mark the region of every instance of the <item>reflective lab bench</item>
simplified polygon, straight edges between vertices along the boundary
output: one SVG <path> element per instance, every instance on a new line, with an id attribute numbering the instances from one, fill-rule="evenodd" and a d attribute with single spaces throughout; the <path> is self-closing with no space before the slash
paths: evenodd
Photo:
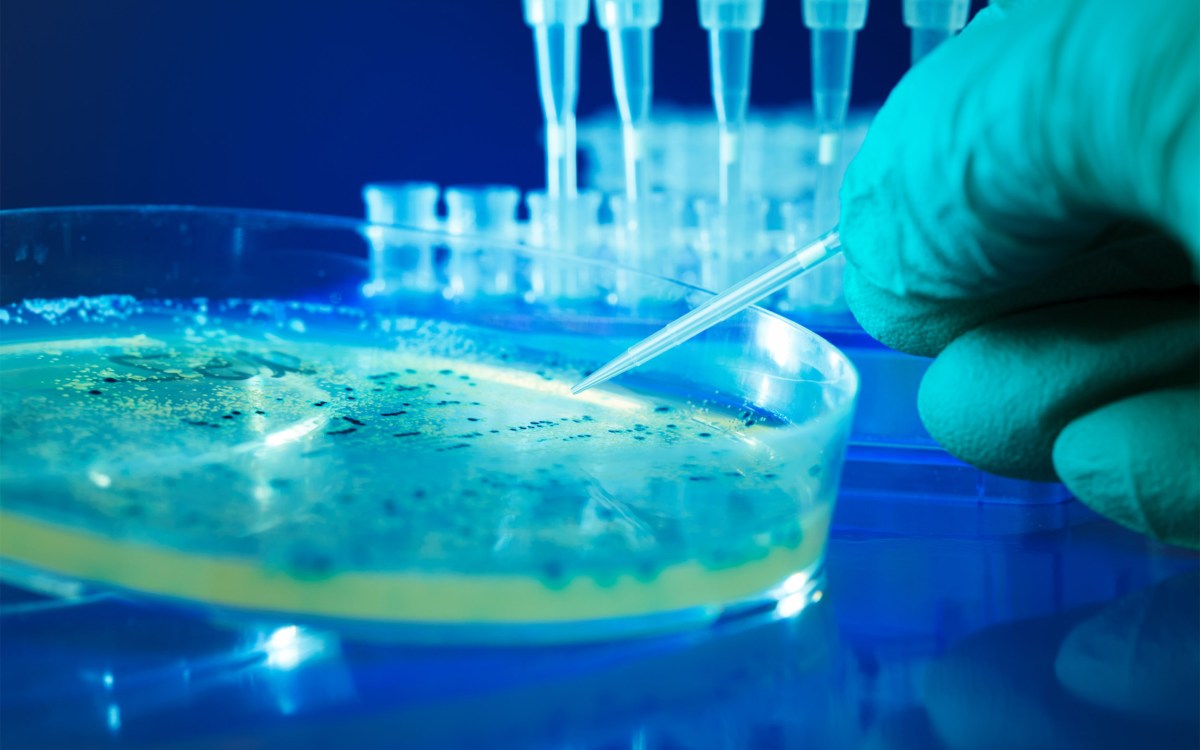
<path id="1" fill-rule="evenodd" d="M 8 747 L 429 747 L 712 748 L 979 747 L 1195 747 L 1200 727 L 1197 650 L 1200 586 L 1197 555 L 1154 543 L 1101 519 L 1076 502 L 1030 506 L 875 500 L 857 493 L 840 499 L 829 553 L 826 597 L 798 613 L 778 610 L 665 637 L 586 645 L 528 648 L 413 647 L 278 624 L 224 622 L 80 590 L 46 598 L 9 587 L 0 590 L 0 746 Z"/>
<path id="2" fill-rule="evenodd" d="M 534 647 L 421 647 L 299 626 L 286 620 L 257 622 L 121 598 L 74 585 L 40 586 L 38 596 L 10 586 L 0 587 L 0 747 L 22 747 L 425 747 L 718 748 L 975 747 L 1196 747 L 1200 725 L 1200 621 L 1200 557 L 1128 532 L 1051 491 L 1015 492 L 985 486 L 928 458 L 926 474 L 907 480 L 897 474 L 929 447 L 914 440 L 898 453 L 875 455 L 917 429 L 916 415 L 874 407 L 867 393 L 859 413 L 887 423 L 862 422 L 852 443 L 834 516 L 822 600 L 797 611 L 784 598 L 777 608 L 670 635 L 590 644 Z M 833 343 L 849 352 L 859 346 L 860 334 L 825 331 Z M 868 379 L 870 358 L 890 356 L 863 343 L 858 367 Z M 392 270 L 384 263 L 375 282 L 386 288 Z M 877 403 L 910 404 L 882 390 Z M 875 368 L 895 375 L 895 362 Z"/>

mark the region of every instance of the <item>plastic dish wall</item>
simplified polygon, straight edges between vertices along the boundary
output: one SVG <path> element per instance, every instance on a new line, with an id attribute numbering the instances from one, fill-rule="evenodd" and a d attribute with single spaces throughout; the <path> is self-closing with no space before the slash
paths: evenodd
<path id="1" fill-rule="evenodd" d="M 336 218 L 201 209 L 137 208 L 35 210 L 0 213 L 6 278 L 0 301 L 12 311 L 44 311 L 48 301 L 121 294 L 136 300 L 283 301 L 307 305 L 306 310 L 351 308 L 365 315 L 463 325 L 486 333 L 472 345 L 501 340 L 519 341 L 520 356 L 534 363 L 575 356 L 594 366 L 706 298 L 707 293 L 678 283 L 605 264 L 524 247 L 513 241 L 397 229 Z M 692 403 L 743 406 L 799 430 L 788 446 L 805 445 L 817 463 L 794 461 L 777 481 L 803 489 L 800 512 L 823 520 L 803 530 L 810 554 L 803 570 L 778 567 L 787 555 L 766 561 L 783 573 L 755 590 L 706 598 L 705 587 L 714 580 L 748 580 L 739 570 L 699 569 L 686 557 L 697 603 L 676 611 L 650 603 L 654 616 L 630 615 L 575 624 L 569 611 L 553 612 L 556 593 L 535 592 L 540 612 L 554 616 L 550 625 L 533 618 L 507 628 L 478 623 L 457 633 L 443 621 L 413 638 L 535 641 L 616 636 L 706 622 L 728 610 L 773 603 L 776 597 L 798 593 L 794 574 L 804 573 L 804 595 L 814 592 L 857 392 L 857 374 L 842 354 L 818 336 L 777 316 L 751 309 L 639 371 L 636 386 L 646 392 L 682 394 Z M 681 466 L 664 485 L 640 498 L 647 502 L 695 493 L 701 485 Z M 528 534 L 573 533 L 571 524 L 542 528 L 537 517 L 525 517 Z M 6 314 L 7 340 L 37 342 Z M 220 501 L 252 510 L 256 499 L 233 492 Z M 532 565 L 527 553 L 516 547 L 500 563 Z M 630 304 L 614 303 L 607 289 L 631 289 Z M 5 482 L 25 480 L 20 466 L 5 465 Z M 573 294 L 539 295 L 547 287 L 576 290 Z M 302 480 L 333 481 L 301 468 Z M 295 466 L 317 466 L 319 460 L 298 456 Z M 652 584 L 630 580 L 637 597 Z M 409 573 L 424 575 L 430 570 L 420 560 Z M 374 463 L 347 470 L 389 471 Z M 254 545 L 253 517 L 244 535 Z M 797 545 L 785 540 L 763 552 Z M 392 454 L 398 466 L 406 460 L 402 451 Z M 600 582 L 597 596 L 612 598 Z M 472 457 L 459 467 L 470 474 Z M 518 581 L 526 590 L 536 579 Z M 478 213 L 472 226 L 486 223 Z"/>

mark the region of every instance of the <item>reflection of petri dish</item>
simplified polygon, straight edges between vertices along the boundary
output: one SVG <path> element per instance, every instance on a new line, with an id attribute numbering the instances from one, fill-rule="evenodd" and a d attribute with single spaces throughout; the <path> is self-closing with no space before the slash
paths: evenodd
<path id="1" fill-rule="evenodd" d="M 822 559 L 856 382 L 841 356 L 806 331 L 756 313 L 620 385 L 576 398 L 567 389 L 592 366 L 661 321 L 617 308 L 584 311 L 495 298 L 438 306 L 439 292 L 356 298 L 366 265 L 333 252 L 315 260 L 294 250 L 269 250 L 324 272 L 275 279 L 257 296 L 253 275 L 188 273 L 140 279 L 124 236 L 183 225 L 209 235 L 199 252 L 225 258 L 222 228 L 241 238 L 243 261 L 274 236 L 340 231 L 359 237 L 352 222 L 274 218 L 263 227 L 252 214 L 121 212 L 20 212 L 3 215 L 5 259 L 13 236 L 91 236 L 89 250 L 126 260 L 107 289 L 93 277 L 54 282 L 87 294 L 8 298 L 0 314 L 1 551 L 15 571 L 35 570 L 193 604 L 399 628 L 427 639 L 555 639 L 617 635 L 710 620 L 727 609 L 809 587 Z M 648 278 L 664 288 L 663 311 L 687 295 L 681 287 Z M 47 284 L 52 262 L 29 268 L 28 285 Z M 64 250 L 46 243 L 49 260 Z"/>

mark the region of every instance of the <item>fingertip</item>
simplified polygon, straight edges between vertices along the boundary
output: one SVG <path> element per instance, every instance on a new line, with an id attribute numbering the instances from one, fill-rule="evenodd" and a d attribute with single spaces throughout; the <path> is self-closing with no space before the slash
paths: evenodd
<path id="1" fill-rule="evenodd" d="M 918 391 L 918 412 L 929 434 L 951 454 L 963 461 L 995 474 L 1035 481 L 1053 481 L 1057 478 L 1050 458 L 1053 433 L 1047 430 L 1041 417 L 1052 408 L 1053 395 L 1038 387 L 1043 375 L 994 344 L 994 337 L 983 331 L 960 337 L 942 352 L 926 372 Z"/>
<path id="2" fill-rule="evenodd" d="M 1071 491 L 1093 510 L 1129 528 L 1171 543 L 1200 549 L 1200 423 L 1200 391 L 1195 385 L 1142 393 L 1102 407 L 1073 420 L 1060 433 L 1053 447 L 1053 462 L 1059 476 Z"/>
<path id="3" fill-rule="evenodd" d="M 969 311 L 954 303 L 944 303 L 917 296 L 900 296 L 869 281 L 856 267 L 848 265 L 844 274 L 843 287 L 848 307 L 862 328 L 873 338 L 892 349 L 917 356 L 935 357 L 945 346 L 976 320 Z M 972 305 L 970 309 L 986 309 L 978 305 Z"/>

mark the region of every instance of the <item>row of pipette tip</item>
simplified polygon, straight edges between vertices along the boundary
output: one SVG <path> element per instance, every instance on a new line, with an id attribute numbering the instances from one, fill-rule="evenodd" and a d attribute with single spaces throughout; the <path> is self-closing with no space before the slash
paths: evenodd
<path id="1" fill-rule="evenodd" d="M 743 195 L 735 211 L 727 211 L 715 197 L 693 199 L 654 191 L 640 201 L 630 201 L 627 196 L 582 189 L 570 200 L 552 199 L 546 191 L 532 191 L 523 196 L 516 187 L 499 185 L 446 187 L 424 182 L 373 183 L 362 190 L 373 250 L 368 294 L 385 294 L 392 289 L 436 290 L 448 299 L 519 296 L 529 302 L 584 301 L 627 306 L 641 303 L 636 275 L 619 269 L 635 269 L 713 289 L 726 288 L 765 265 L 800 248 L 815 236 L 810 202 L 773 200 Z M 837 313 L 843 309 L 839 264 L 831 263 L 805 276 L 769 301 L 775 309 L 796 313 Z M 529 263 L 520 263 L 510 250 L 518 244 L 554 251 Z M 578 263 L 571 255 L 608 261 L 600 265 Z M 388 233 L 385 225 L 419 232 Z M 570 227 L 561 226 L 565 215 Z"/>
<path id="2" fill-rule="evenodd" d="M 814 125 L 809 107 L 751 111 L 745 122 L 743 144 L 743 193 L 778 200 L 812 199 L 818 183 L 818 132 Z M 644 178 L 648 190 L 698 196 L 719 194 L 719 166 L 710 156 L 716 152 L 719 135 L 710 111 L 667 104 L 657 107 L 654 118 L 644 126 L 642 142 L 644 150 Z M 623 192 L 625 183 L 621 126 L 616 114 L 608 111 L 579 121 L 578 144 L 581 157 L 580 178 L 583 185 L 610 193 Z M 872 112 L 852 110 L 845 126 L 839 172 L 858 150 L 865 137 Z"/>
<path id="3" fill-rule="evenodd" d="M 589 20 L 589 0 L 523 0 L 525 20 L 534 33 L 540 98 L 546 122 L 547 192 L 551 199 L 570 198 L 577 193 L 576 140 L 576 107 L 579 83 L 580 28 Z M 749 101 L 754 33 L 763 23 L 764 0 L 698 0 L 699 22 L 709 35 L 711 89 L 718 128 L 717 147 L 713 156 L 719 171 L 718 196 L 723 205 L 735 204 L 742 190 L 744 124 Z M 821 139 L 818 162 L 827 166 L 816 197 L 816 221 L 819 226 L 835 217 L 840 137 L 849 107 L 856 35 L 866 24 L 868 0 L 801 0 L 804 23 L 811 33 L 813 106 Z M 594 0 L 597 19 L 608 39 L 614 94 L 622 126 L 625 193 L 629 200 L 636 201 L 646 193 L 644 130 L 650 116 L 653 87 L 653 30 L 661 22 L 662 0 Z M 904 20 L 912 30 L 912 54 L 914 62 L 965 25 L 970 0 L 904 0 Z"/>
<path id="4" fill-rule="evenodd" d="M 813 106 L 818 133 L 817 172 L 811 222 L 821 236 L 792 250 L 734 283 L 706 283 L 706 287 L 726 290 L 618 356 L 576 386 L 576 391 L 597 385 L 682 342 L 749 305 L 777 296 L 789 283 L 840 256 L 841 246 L 836 228 L 841 170 L 842 134 L 849 106 L 856 35 L 866 23 L 867 0 L 801 0 L 804 23 L 811 33 Z M 746 252 L 744 226 L 755 219 L 742 198 L 744 124 L 749 103 L 754 32 L 762 25 L 764 0 L 699 0 L 699 22 L 709 35 L 710 79 L 717 124 L 718 216 L 713 263 L 718 268 L 739 267 Z M 524 0 L 526 21 L 534 30 L 541 98 L 546 119 L 547 183 L 551 198 L 575 196 L 576 139 L 574 109 L 578 91 L 579 29 L 587 21 L 588 0 Z M 622 122 L 627 198 L 634 227 L 641 228 L 650 212 L 635 207 L 645 195 L 642 136 L 652 97 L 652 30 L 661 18 L 661 0 L 595 0 L 599 22 L 608 35 L 615 95 Z M 915 61 L 964 25 L 970 0 L 905 0 L 905 21 L 914 28 L 912 52 Z M 560 201 L 559 225 L 569 237 L 575 219 Z"/>

